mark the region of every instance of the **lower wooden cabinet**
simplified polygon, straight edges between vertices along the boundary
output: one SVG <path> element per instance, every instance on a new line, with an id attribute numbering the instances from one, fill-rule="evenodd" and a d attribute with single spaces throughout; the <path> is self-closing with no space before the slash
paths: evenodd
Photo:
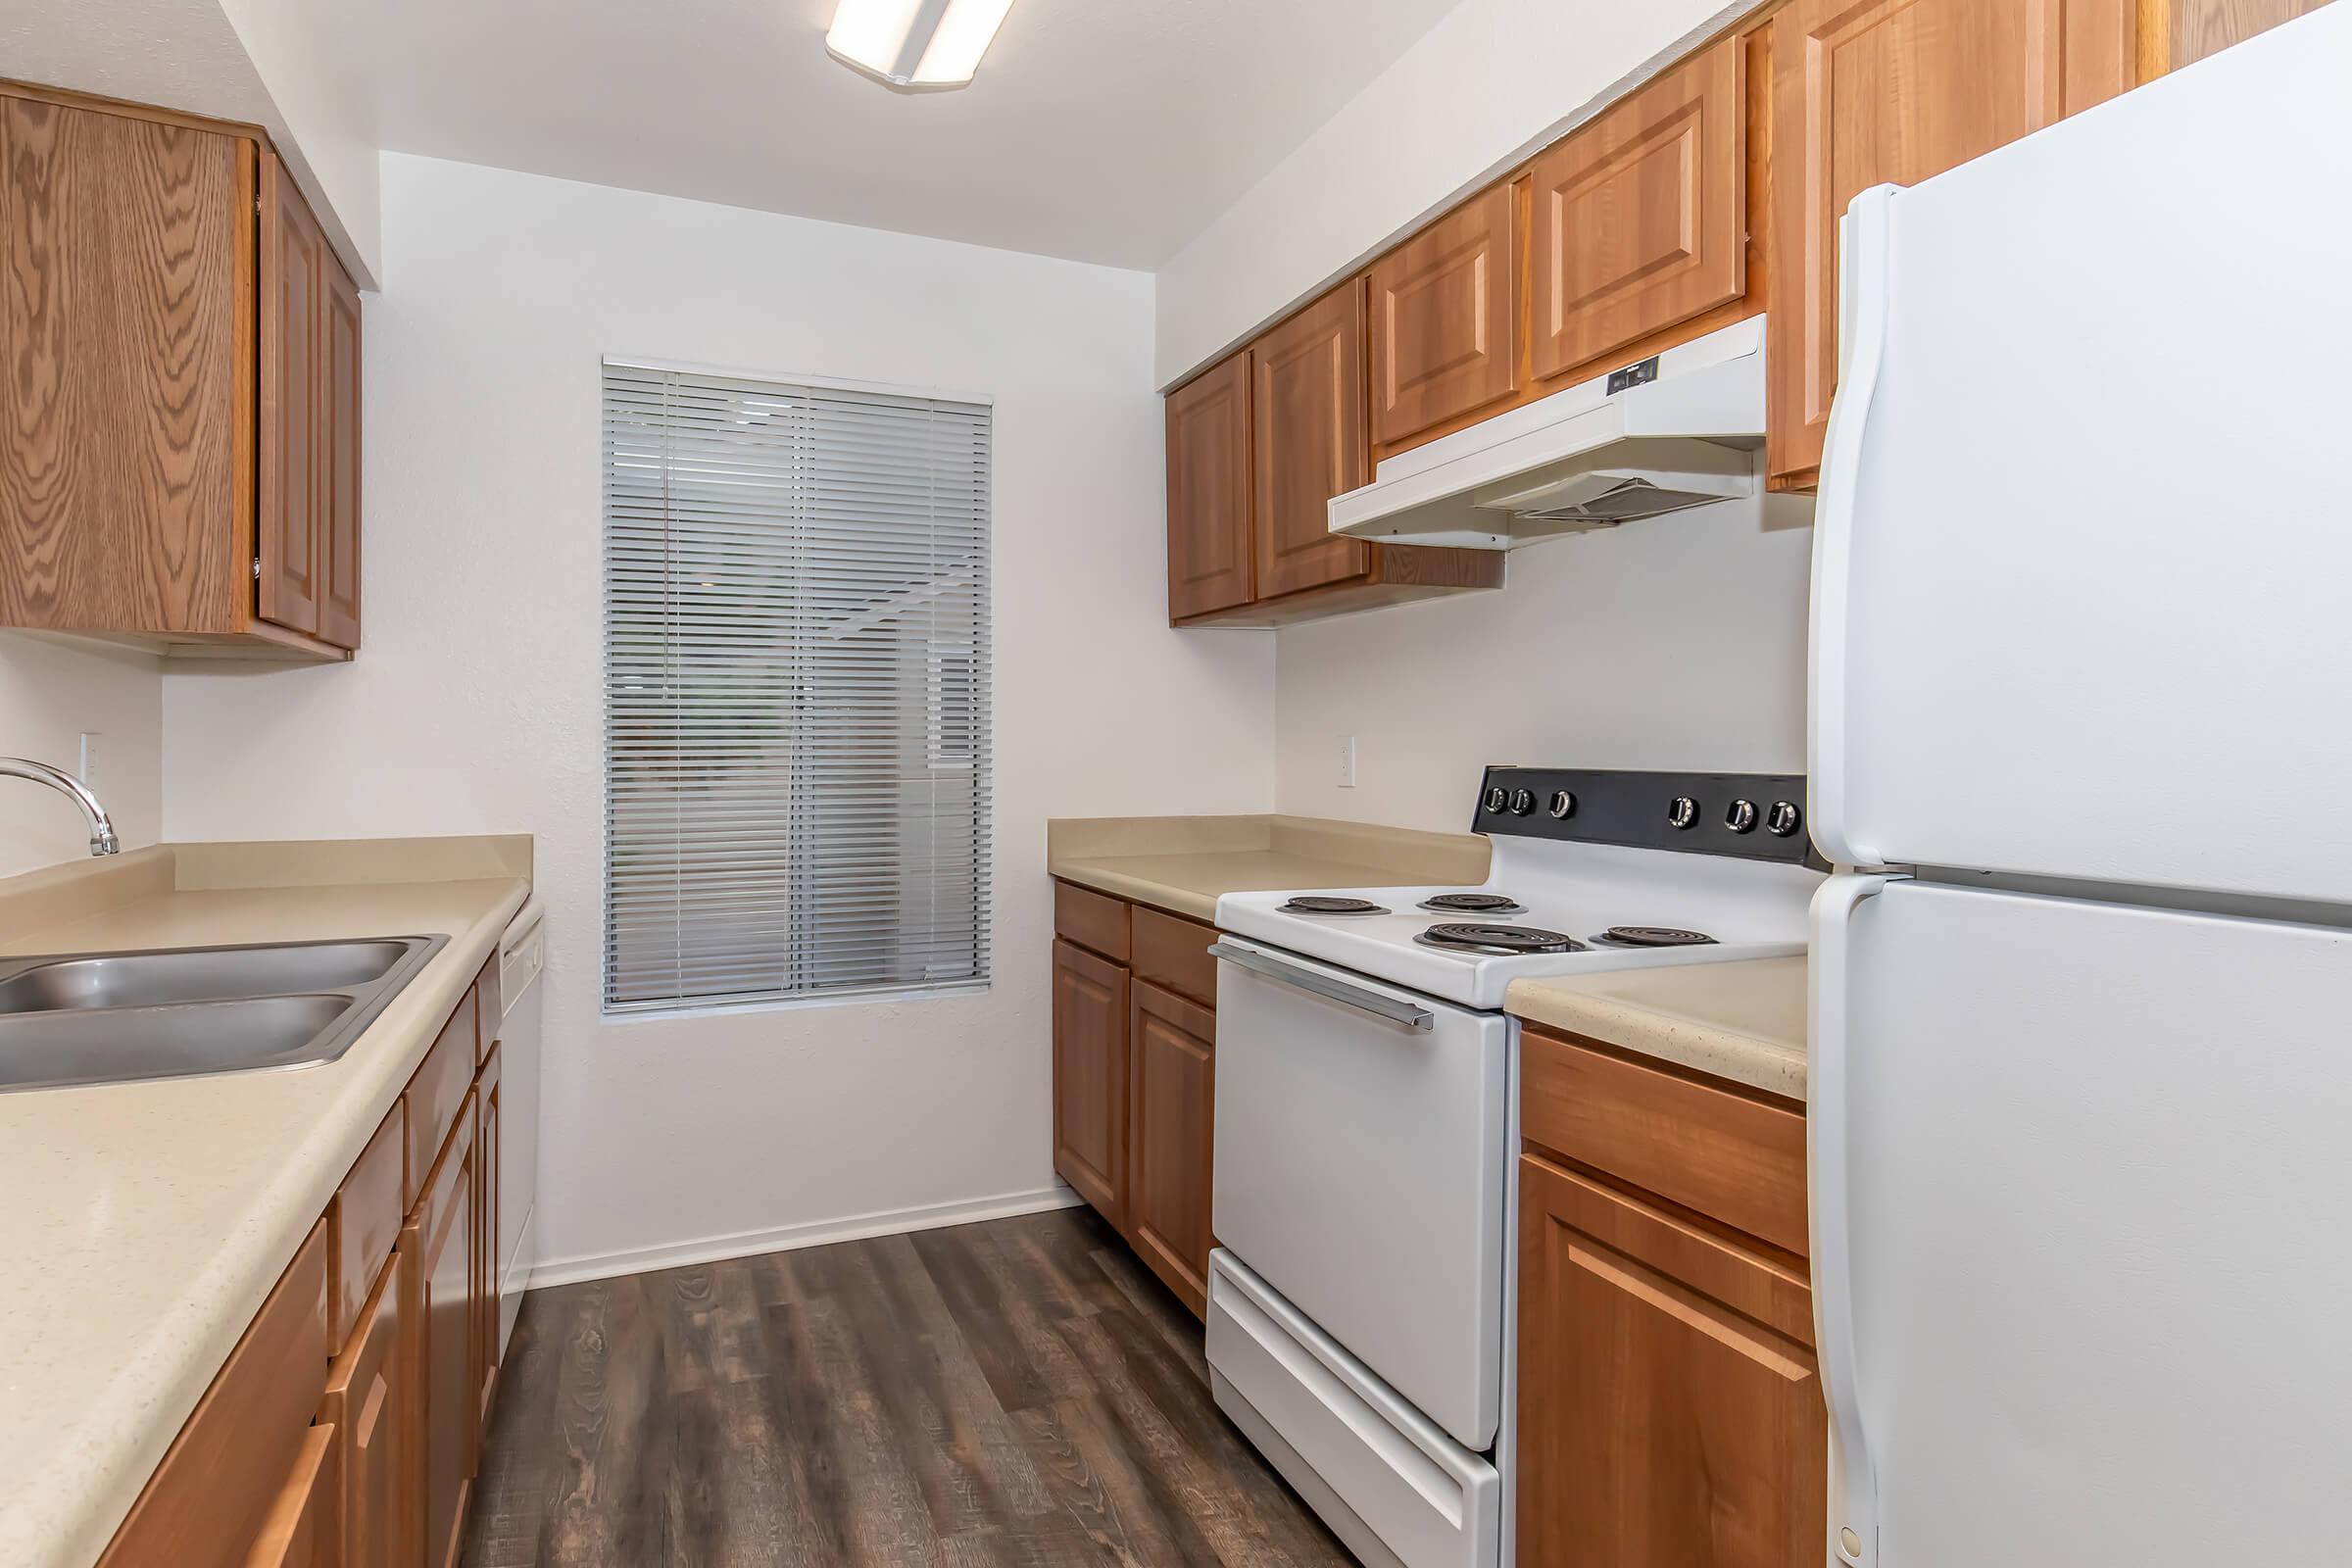
<path id="1" fill-rule="evenodd" d="M 411 1365 L 415 1368 L 413 1492 L 420 1494 L 424 1568 L 443 1568 L 455 1560 L 476 1458 L 479 1419 L 475 1179 L 479 1148 L 469 1100 L 403 1232 L 399 1250 L 409 1260 L 405 1309 Z"/>
<path id="2" fill-rule="evenodd" d="M 415 1529 L 405 1506 L 405 1473 L 415 1396 L 405 1318 L 407 1255 L 395 1250 L 371 1297 L 358 1316 L 349 1342 L 332 1365 L 318 1421 L 336 1429 L 341 1476 L 342 1558 L 343 1568 L 408 1568 L 415 1560 Z"/>
<path id="3" fill-rule="evenodd" d="M 1211 1233 L 1215 963 L 1206 951 L 1217 935 L 1211 926 L 1067 884 L 1058 884 L 1054 954 L 1054 1163 L 1065 1182 L 1117 1228 L 1147 1266 L 1198 1315 L 1204 1314 Z"/>
<path id="4" fill-rule="evenodd" d="M 277 1495 L 246 1558 L 243 1568 L 335 1568 L 343 1561 L 337 1432 L 332 1425 L 315 1425 L 307 1431 L 294 1468 Z"/>
<path id="5" fill-rule="evenodd" d="M 1205 1314 L 1210 1226 L 1214 1064 L 1214 1012 L 1151 983 L 1133 982 L 1129 1028 L 1131 1070 L 1126 1234 L 1142 1259 L 1198 1314 Z"/>
<path id="6" fill-rule="evenodd" d="M 1054 1157 L 1054 1168 L 1085 1200 L 1121 1228 L 1126 1219 L 1128 1059 L 1127 1042 L 1128 973 L 1124 967 L 1057 938 L 1053 955 Z"/>

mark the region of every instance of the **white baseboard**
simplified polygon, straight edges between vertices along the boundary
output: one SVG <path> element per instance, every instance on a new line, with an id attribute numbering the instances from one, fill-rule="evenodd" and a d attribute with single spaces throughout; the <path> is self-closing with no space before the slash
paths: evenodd
<path id="1" fill-rule="evenodd" d="M 953 1202 L 884 1211 L 622 1250 L 539 1260 L 530 1269 L 529 1286 L 536 1289 L 829 1244 L 1016 1216 L 1077 1205 L 1083 1201 L 1069 1187 L 1057 1183 L 1050 1188 Z"/>

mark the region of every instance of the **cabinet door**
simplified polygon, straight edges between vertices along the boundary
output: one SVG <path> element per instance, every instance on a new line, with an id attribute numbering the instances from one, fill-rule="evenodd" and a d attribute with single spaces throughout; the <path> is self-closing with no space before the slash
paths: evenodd
<path id="1" fill-rule="evenodd" d="M 1328 499 L 1366 483 L 1369 466 L 1363 394 L 1364 375 L 1362 283 L 1352 280 L 1271 329 L 1250 348 L 1252 427 L 1251 475 L 1256 598 L 1267 599 L 1359 576 L 1368 569 L 1370 546 L 1328 531 Z"/>
<path id="2" fill-rule="evenodd" d="M 322 285 L 320 392 L 317 454 L 319 499 L 317 531 L 318 561 L 318 633 L 322 640 L 353 650 L 360 646 L 361 556 L 361 305 L 359 292 L 337 259 L 322 249 L 320 274 Z"/>
<path id="3" fill-rule="evenodd" d="M 1168 490 L 1169 616 L 1172 621 L 1248 603 L 1252 597 L 1250 502 L 1250 356 L 1245 352 L 1233 356 L 1169 395 L 1165 404 Z"/>
<path id="4" fill-rule="evenodd" d="M 1533 372 L 1538 381 L 1560 376 L 1745 294 L 1745 39 L 1733 37 L 1634 92 L 1540 158 L 1534 167 L 1531 240 Z"/>
<path id="5" fill-rule="evenodd" d="M 1127 1043 L 1128 971 L 1059 939 L 1054 945 L 1053 1021 L 1054 1116 L 1054 1167 L 1078 1194 L 1115 1225 L 1124 1228 L 1127 1177 L 1126 1148 L 1128 1086 Z"/>
<path id="6" fill-rule="evenodd" d="M 2199 60 L 2286 21 L 2318 9 L 2326 0 L 2153 0 L 2149 14 L 2163 25 L 2166 44 L 2156 69 L 2171 70 Z"/>
<path id="7" fill-rule="evenodd" d="M 319 343 L 325 316 L 321 295 L 326 259 L 323 236 L 304 200 L 273 154 L 262 158 L 259 486 L 256 535 L 258 614 L 265 620 L 310 634 L 319 630 L 320 570 L 318 514 L 321 496 L 318 464 L 324 362 Z"/>
<path id="8" fill-rule="evenodd" d="M 2115 95 L 2132 84 L 2132 0 L 1793 0 L 1773 19 L 1773 210 L 1770 227 L 1768 464 L 1776 484 L 1795 488 L 1815 483 L 1837 376 L 1838 225 L 1854 194 L 1879 182 L 1916 183 Z"/>
<path id="9" fill-rule="evenodd" d="M 1810 1301 L 1802 1273 L 1610 1189 L 1534 1158 L 1522 1158 L 1518 1403 L 1520 1561 L 1555 1568 L 1614 1568 L 1631 1563 L 1706 1565 L 1710 1568 L 1818 1568 L 1826 1549 L 1826 1418 L 1810 1338 Z"/>
<path id="10" fill-rule="evenodd" d="M 395 1250 L 355 1325 L 350 1340 L 331 1367 L 318 1421 L 336 1429 L 342 1487 L 342 1561 L 346 1568 L 414 1568 L 416 1550 L 408 1478 L 408 1445 L 415 1393 L 408 1370 L 406 1321 L 403 1312 L 408 1256 Z"/>
<path id="11" fill-rule="evenodd" d="M 295 1467 L 286 1480 L 245 1558 L 243 1568 L 337 1568 L 342 1561 L 336 1428 L 317 1424 L 307 1431 Z"/>
<path id="12" fill-rule="evenodd" d="M 472 1103 L 468 1098 L 403 1231 L 400 1250 L 405 1253 L 409 1358 L 415 1393 L 411 1415 L 414 1448 L 410 1503 L 420 1535 L 422 1568 L 449 1568 L 460 1544 L 465 1507 L 475 1465 L 478 1431 L 478 1343 L 474 1322 L 476 1250 L 474 1228 L 477 1147 Z"/>
<path id="13" fill-rule="evenodd" d="M 501 1164 L 502 1060 L 495 1044 L 475 1085 L 479 1137 L 475 1183 L 475 1264 L 473 1308 L 477 1346 L 476 1419 L 486 1422 L 499 1369 L 499 1339 L 498 1246 L 501 1195 Z"/>
<path id="14" fill-rule="evenodd" d="M 1140 1256 L 1196 1313 L 1204 1315 L 1210 1235 L 1214 1048 L 1214 1012 L 1151 984 L 1135 983 L 1130 1013 L 1131 1098 L 1127 1234 Z"/>
<path id="15" fill-rule="evenodd" d="M 1406 438 L 1459 419 L 1512 394 L 1519 387 L 1516 186 L 1505 184 L 1473 199 L 1372 265 L 1369 280 L 1373 444 L 1386 450 Z"/>

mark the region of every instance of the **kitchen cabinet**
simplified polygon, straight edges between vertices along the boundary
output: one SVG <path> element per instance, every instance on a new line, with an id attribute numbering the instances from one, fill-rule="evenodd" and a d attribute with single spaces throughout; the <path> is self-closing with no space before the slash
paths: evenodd
<path id="1" fill-rule="evenodd" d="M 1747 293 L 1747 39 L 1731 36 L 1633 91 L 1537 159 L 1533 165 L 1530 236 L 1532 377 L 1567 385 L 1613 368 L 1647 339 L 1719 307 L 1742 302 Z"/>
<path id="2" fill-rule="evenodd" d="M 2320 7 L 2328 0 L 2143 0 L 2143 78 L 2191 63 Z"/>
<path id="3" fill-rule="evenodd" d="M 1214 1061 L 1214 1012 L 1155 985 L 1139 980 L 1132 984 L 1129 1029 L 1131 1071 L 1127 1234 L 1138 1254 L 1198 1314 L 1205 1314 L 1210 1226 Z"/>
<path id="4" fill-rule="evenodd" d="M 343 1551 L 340 1530 L 336 1432 L 332 1426 L 315 1425 L 308 1430 L 296 1464 L 257 1535 L 243 1568 L 337 1568 Z"/>
<path id="5" fill-rule="evenodd" d="M 399 1250 L 406 1257 L 404 1315 L 413 1379 L 414 1492 L 410 1504 L 421 1508 L 423 1564 L 440 1568 L 454 1561 L 476 1462 L 480 1412 L 477 1384 L 479 1290 L 475 1226 L 478 1149 L 470 1097 L 403 1232 Z"/>
<path id="6" fill-rule="evenodd" d="M 1053 960 L 1054 1164 L 1077 1194 L 1122 1229 L 1126 1220 L 1128 1102 L 1127 1050 L 1128 973 L 1122 966 L 1091 954 L 1067 940 L 1055 940 Z"/>
<path id="7" fill-rule="evenodd" d="M 1855 193 L 1879 182 L 1916 183 L 2115 95 L 2132 84 L 2133 0 L 1792 0 L 1772 19 L 1773 112 L 1768 330 L 1767 469 L 1775 488 L 1808 488 L 1816 484 L 1838 368 L 1838 223 Z"/>
<path id="8" fill-rule="evenodd" d="M 405 1254 L 394 1252 L 349 1340 L 331 1367 L 318 1421 L 336 1430 L 341 1480 L 342 1562 L 345 1568 L 408 1568 L 415 1558 L 411 1522 L 403 1505 L 411 1413 L 416 1399 L 407 1357 Z"/>
<path id="9" fill-rule="evenodd" d="M 1444 433 L 1511 396 L 1521 385 L 1519 355 L 1519 187 L 1505 183 L 1476 196 L 1375 262 L 1368 273 L 1371 364 L 1371 443 L 1383 456 L 1410 438 Z"/>
<path id="10" fill-rule="evenodd" d="M 1719 1568 L 1818 1568 L 1826 1544 L 1827 1418 L 1812 1341 L 1801 1108 L 1779 1100 L 1530 1026 L 1522 1029 L 1518 1343 L 1519 1550 L 1523 1561 L 1589 1568 L 1638 1561 L 1704 1564 Z"/>
<path id="11" fill-rule="evenodd" d="M 1169 615 L 1172 622 L 1247 604 L 1252 596 L 1250 498 L 1249 356 L 1244 352 L 1224 361 L 1172 393 L 1165 399 Z"/>
<path id="12" fill-rule="evenodd" d="M 1270 330 L 1250 348 L 1250 407 L 1255 458 L 1250 468 L 1256 597 L 1268 600 L 1358 576 L 1368 570 L 1372 545 L 1328 531 L 1327 502 L 1332 496 L 1362 486 L 1370 477 L 1363 404 L 1364 341 L 1361 285 L 1351 281 Z"/>
<path id="13" fill-rule="evenodd" d="M 76 633 L 180 656 L 342 660 L 359 643 L 359 318 L 357 290 L 258 129 L 31 86 L 0 82 L 0 262 L 13 281 L 0 313 L 0 626 Z"/>

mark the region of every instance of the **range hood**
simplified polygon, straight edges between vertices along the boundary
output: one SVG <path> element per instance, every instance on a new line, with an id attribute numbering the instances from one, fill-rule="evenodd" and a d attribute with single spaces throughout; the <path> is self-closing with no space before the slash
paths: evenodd
<path id="1" fill-rule="evenodd" d="M 1760 492 L 1758 452 L 1764 442 L 1764 317 L 1757 316 L 1381 462 L 1374 482 L 1328 501 L 1329 531 L 1349 537 L 1501 550 Z"/>

